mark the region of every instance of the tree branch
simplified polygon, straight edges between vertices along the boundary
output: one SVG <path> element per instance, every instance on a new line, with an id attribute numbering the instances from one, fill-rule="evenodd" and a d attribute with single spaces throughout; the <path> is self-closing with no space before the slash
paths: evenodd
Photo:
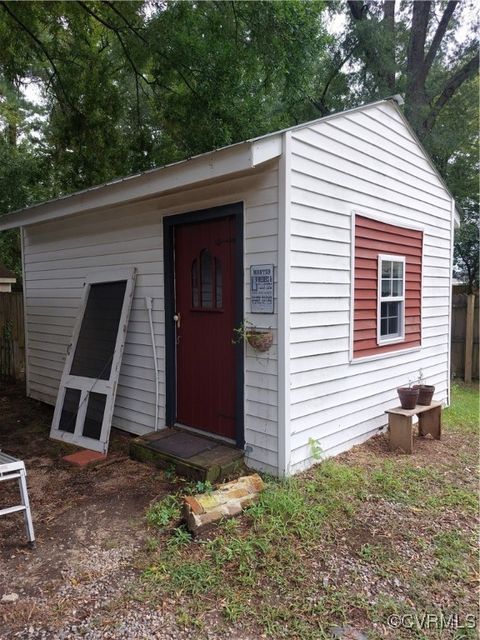
<path id="1" fill-rule="evenodd" d="M 451 18 L 460 0 L 450 0 L 447 5 L 441 19 L 434 36 L 428 52 L 425 57 L 424 64 L 424 71 L 426 77 L 434 60 L 447 29 Z"/>
<path id="2" fill-rule="evenodd" d="M 352 15 L 355 20 L 362 20 L 365 16 L 368 11 L 368 5 L 361 0 L 348 0 L 347 4 L 348 4 Z"/>
<path id="3" fill-rule="evenodd" d="M 129 53 L 127 47 L 120 34 L 119 30 L 115 25 L 111 24 L 99 16 L 93 11 L 81 0 L 77 0 L 77 3 L 90 15 L 108 29 L 114 33 L 120 44 L 124 53 L 125 57 L 130 65 L 136 77 L 142 79 L 147 84 L 151 86 L 156 85 L 172 93 L 177 93 L 175 90 L 159 82 L 158 78 L 150 80 L 139 70 Z M 196 91 L 191 87 L 182 73 L 177 68 L 177 71 L 182 78 L 189 89 L 196 95 L 197 95 Z"/>
<path id="4" fill-rule="evenodd" d="M 327 108 L 325 98 L 328 90 L 332 82 L 345 64 L 353 55 L 359 43 L 355 43 L 351 50 L 340 60 L 338 65 L 333 69 L 328 78 L 325 84 L 322 92 L 319 98 L 313 99 L 313 97 L 310 101 L 318 110 L 322 116 L 329 114 L 329 109 Z"/>
<path id="5" fill-rule="evenodd" d="M 37 46 L 42 52 L 50 64 L 53 70 L 53 74 L 50 75 L 49 80 L 51 83 L 55 77 L 64 96 L 66 102 L 70 108 L 78 113 L 80 112 L 76 106 L 71 102 L 62 82 L 57 66 L 49 52 L 42 42 L 18 17 L 9 7 L 6 2 L 1 1 L 0 4 L 7 13 L 29 36 L 36 44 Z"/>
<path id="6" fill-rule="evenodd" d="M 123 20 L 132 33 L 133 33 L 146 44 L 148 44 L 146 39 L 127 19 L 117 8 L 114 3 L 109 0 L 103 0 L 103 4 L 107 5 L 107 6 Z"/>
<path id="7" fill-rule="evenodd" d="M 439 114 L 458 88 L 466 81 L 472 77 L 478 72 L 479 66 L 479 56 L 475 53 L 472 58 L 461 67 L 447 82 L 421 126 L 423 134 L 428 133 L 432 128 Z"/>

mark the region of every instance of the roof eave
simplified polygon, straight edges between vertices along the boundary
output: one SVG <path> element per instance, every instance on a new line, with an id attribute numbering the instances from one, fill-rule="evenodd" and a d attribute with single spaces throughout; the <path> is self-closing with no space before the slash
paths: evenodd
<path id="1" fill-rule="evenodd" d="M 143 173 L 127 177 L 10 213 L 0 218 L 0 231 L 20 227 L 64 217 L 96 209 L 156 196 L 208 181 L 219 179 L 232 174 L 250 170 L 281 155 L 282 151 L 281 135 L 272 135 L 266 139 L 248 141 L 203 154 L 192 158 Z"/>

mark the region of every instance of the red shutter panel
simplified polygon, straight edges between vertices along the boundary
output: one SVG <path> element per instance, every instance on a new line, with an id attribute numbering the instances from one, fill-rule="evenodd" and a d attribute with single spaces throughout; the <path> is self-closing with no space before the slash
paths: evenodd
<path id="1" fill-rule="evenodd" d="M 423 235 L 422 231 L 408 229 L 388 224 L 357 215 L 355 219 L 355 257 L 354 290 L 354 326 L 353 357 L 358 358 L 392 352 L 419 346 L 421 342 L 421 282 Z M 377 342 L 378 254 L 386 254 L 404 256 L 406 261 L 405 276 L 405 338 L 402 342 L 378 346 Z"/>

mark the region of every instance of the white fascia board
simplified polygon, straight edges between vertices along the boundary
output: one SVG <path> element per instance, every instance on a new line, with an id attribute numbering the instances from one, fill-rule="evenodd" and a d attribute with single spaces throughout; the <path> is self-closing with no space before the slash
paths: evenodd
<path id="1" fill-rule="evenodd" d="M 252 168 L 282 155 L 283 135 L 270 135 L 270 136 L 252 141 L 251 145 L 252 149 Z"/>
<path id="2" fill-rule="evenodd" d="M 114 181 L 63 197 L 0 217 L 0 231 L 65 217 L 83 212 L 155 196 L 167 192 L 172 192 L 193 185 L 251 169 L 281 155 L 281 136 L 274 136 L 265 140 L 245 142 L 197 156 L 187 160 L 143 173 Z"/>

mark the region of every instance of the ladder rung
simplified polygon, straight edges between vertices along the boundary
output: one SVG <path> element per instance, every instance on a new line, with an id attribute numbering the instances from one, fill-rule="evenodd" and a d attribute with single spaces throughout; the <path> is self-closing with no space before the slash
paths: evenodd
<path id="1" fill-rule="evenodd" d="M 6 508 L 0 510 L 0 516 L 5 515 L 16 512 L 23 511 L 27 508 L 23 505 L 17 505 L 19 506 L 14 506 Z"/>
<path id="2" fill-rule="evenodd" d="M 0 481 L 5 481 L 10 480 L 17 479 L 21 477 L 21 474 L 18 472 L 11 472 L 4 474 L 0 472 Z"/>

